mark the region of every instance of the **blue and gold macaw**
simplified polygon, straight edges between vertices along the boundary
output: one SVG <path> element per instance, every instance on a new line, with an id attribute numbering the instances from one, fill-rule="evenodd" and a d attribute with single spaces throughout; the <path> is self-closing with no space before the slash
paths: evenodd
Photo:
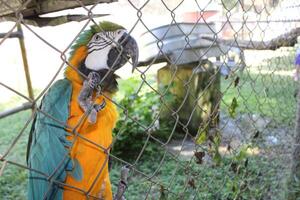
<path id="1" fill-rule="evenodd" d="M 138 47 L 136 42 L 126 31 L 122 26 L 109 22 L 102 22 L 92 26 L 81 34 L 73 46 L 68 66 L 65 71 L 65 78 L 54 83 L 42 99 L 40 107 L 41 112 L 37 112 L 30 133 L 27 155 L 28 167 L 32 169 L 29 173 L 29 182 L 28 199 L 33 200 L 60 200 L 103 199 L 108 200 L 113 199 L 108 169 L 108 156 L 112 141 L 112 131 L 116 123 L 118 115 L 115 105 L 110 100 L 118 87 L 114 71 L 122 66 L 131 58 L 134 68 L 138 61 Z M 83 89 L 85 85 L 90 88 L 85 96 Z M 92 78 L 91 74 L 101 79 L 95 82 Z M 99 84 L 101 91 L 100 95 L 96 92 Z M 89 117 L 82 119 L 86 112 Z"/>

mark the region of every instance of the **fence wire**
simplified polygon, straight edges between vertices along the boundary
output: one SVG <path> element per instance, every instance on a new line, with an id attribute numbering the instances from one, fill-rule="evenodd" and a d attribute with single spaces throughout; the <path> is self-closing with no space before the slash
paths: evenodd
<path id="1" fill-rule="evenodd" d="M 55 172 L 64 161 L 58 163 L 55 171 L 51 175 L 27 166 L 25 156 L 28 133 L 34 117 L 39 113 L 54 121 L 76 136 L 73 142 L 80 138 L 107 155 L 97 176 L 101 175 L 106 164 L 111 160 L 110 177 L 114 194 L 117 193 L 122 167 L 127 166 L 129 170 L 128 182 L 124 194 L 125 199 L 284 199 L 289 192 L 299 189 L 285 183 L 290 176 L 292 163 L 291 157 L 295 143 L 294 129 L 296 116 L 297 86 L 294 75 L 294 60 L 297 45 L 285 45 L 278 44 L 278 48 L 271 48 L 269 41 L 300 26 L 299 5 L 296 1 L 249 1 L 241 0 L 233 1 L 221 0 L 203 2 L 186 0 L 178 1 L 130 0 L 110 3 L 112 8 L 122 6 L 130 12 L 136 14 L 136 18 L 129 18 L 127 29 L 129 34 L 135 34 L 141 52 L 145 59 L 141 61 L 132 78 L 124 81 L 120 80 L 120 91 L 112 98 L 104 93 L 97 94 L 104 96 L 118 108 L 120 118 L 114 131 L 113 143 L 105 147 L 89 139 L 76 130 L 87 118 L 87 114 L 83 115 L 75 127 L 64 123 L 44 111 L 38 106 L 42 98 L 62 73 L 66 65 L 79 72 L 76 66 L 70 66 L 68 53 L 80 34 L 101 19 L 94 17 L 97 13 L 95 9 L 104 5 L 101 1 L 87 7 L 81 0 L 76 0 L 77 7 L 81 7 L 87 18 L 67 46 L 60 50 L 34 27 L 28 24 L 22 12 L 32 1 L 22 1 L 21 7 L 14 7 L 8 1 L 0 0 L 1 7 L 15 15 L 16 20 L 10 29 L 1 31 L 6 33 L 1 35 L 0 48 L 17 34 L 15 31 L 20 24 L 24 30 L 56 52 L 61 64 L 44 88 L 33 84 L 35 96 L 30 96 L 1 80 L 0 86 L 21 99 L 16 103 L 25 102 L 23 106 L 13 108 L 10 116 L 1 115 L 0 153 L 0 193 L 1 199 L 26 199 L 27 175 L 29 171 L 33 171 L 61 187 L 71 188 L 85 195 L 89 199 L 102 199 L 90 194 L 96 179 L 87 191 L 53 179 Z M 0 106 L 2 111 L 17 105 L 12 100 L 7 104 Z M 14 79 L 14 74 L 6 74 L 4 69 L 3 74 Z M 41 61 L 47 71 L 47 61 Z M 31 45 L 24 35 L 26 46 Z M 24 110 L 32 107 L 32 113 Z M 161 16 L 161 22 L 157 21 Z"/>

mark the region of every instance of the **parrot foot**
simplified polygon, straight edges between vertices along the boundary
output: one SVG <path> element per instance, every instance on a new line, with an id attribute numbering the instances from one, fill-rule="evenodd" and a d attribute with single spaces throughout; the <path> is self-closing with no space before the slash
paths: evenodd
<path id="1" fill-rule="evenodd" d="M 104 109 L 105 105 L 106 107 L 106 102 L 103 98 L 103 100 L 101 104 L 95 104 L 91 110 L 89 114 L 88 119 L 91 124 L 95 124 L 97 120 L 97 114 L 100 110 Z"/>
<path id="2" fill-rule="evenodd" d="M 100 83 L 101 79 L 100 75 L 96 72 L 90 72 L 88 76 L 88 84 L 91 89 L 95 89 Z"/>
<path id="3" fill-rule="evenodd" d="M 96 72 L 90 72 L 88 76 L 87 80 L 84 81 L 83 84 L 82 88 L 78 97 L 78 102 L 81 108 L 86 112 L 88 112 L 88 119 L 89 123 L 94 124 L 96 123 L 97 119 L 97 113 L 104 108 L 106 104 L 104 100 L 103 101 L 101 104 L 97 104 L 93 105 L 92 97 L 93 93 L 93 90 L 98 89 L 101 79 L 100 75 Z"/>
<path id="4" fill-rule="evenodd" d="M 93 108 L 90 113 L 88 117 L 88 119 L 89 123 L 94 124 L 96 123 L 97 119 L 97 113 L 96 109 Z"/>

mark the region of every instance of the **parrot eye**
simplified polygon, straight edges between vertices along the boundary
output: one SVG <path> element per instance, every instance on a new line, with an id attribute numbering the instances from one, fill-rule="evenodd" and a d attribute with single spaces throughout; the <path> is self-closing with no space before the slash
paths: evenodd
<path id="1" fill-rule="evenodd" d="M 121 32 L 121 30 L 119 30 L 118 29 L 117 34 L 120 34 Z"/>
<path id="2" fill-rule="evenodd" d="M 100 40 L 100 36 L 98 35 L 96 35 L 95 38 L 96 41 Z"/>

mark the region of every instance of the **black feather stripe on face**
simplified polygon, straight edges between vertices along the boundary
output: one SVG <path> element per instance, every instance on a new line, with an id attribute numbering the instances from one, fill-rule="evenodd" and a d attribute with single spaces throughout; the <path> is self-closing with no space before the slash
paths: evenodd
<path id="1" fill-rule="evenodd" d="M 82 62 L 81 63 L 79 66 L 78 70 L 87 77 L 89 74 L 89 73 L 93 71 L 93 70 L 87 68 L 85 64 L 85 60 Z"/>
<path id="2" fill-rule="evenodd" d="M 128 43 L 128 38 L 126 33 L 124 34 L 123 34 L 117 42 L 123 47 L 122 49 L 119 47 L 113 47 L 109 52 L 108 57 L 107 64 L 110 68 L 115 69 L 115 70 L 121 68 L 129 59 L 129 55 L 128 57 L 127 52 L 124 51 L 127 43 Z"/>
<path id="3" fill-rule="evenodd" d="M 116 70 L 120 68 L 125 64 L 126 64 L 129 59 L 129 55 L 128 57 L 124 52 L 123 54 L 124 49 L 123 51 L 119 50 L 118 49 L 117 47 L 113 47 L 109 52 L 108 56 L 107 65 L 112 69 Z"/>

